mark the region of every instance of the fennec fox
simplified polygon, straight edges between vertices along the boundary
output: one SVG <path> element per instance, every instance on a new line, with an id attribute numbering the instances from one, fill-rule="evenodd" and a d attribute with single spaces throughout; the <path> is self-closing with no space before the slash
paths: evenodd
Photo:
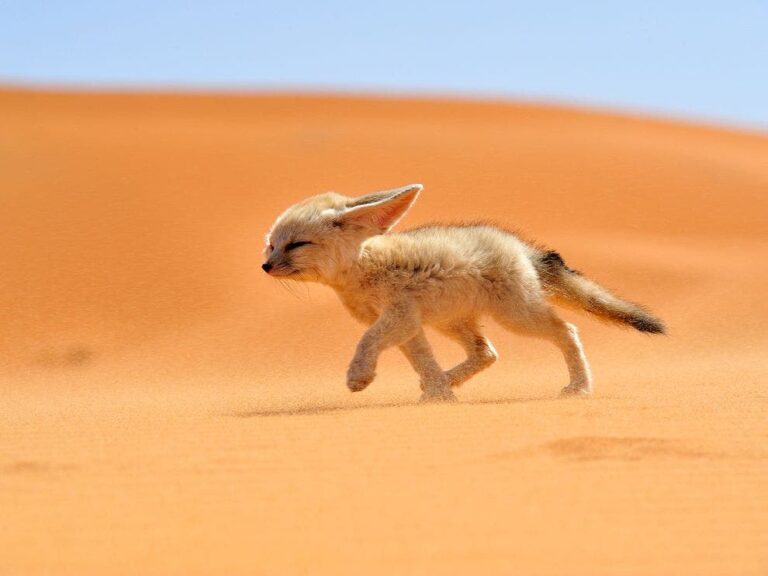
<path id="1" fill-rule="evenodd" d="M 287 209 L 274 223 L 268 235 L 264 270 L 275 278 L 318 282 L 331 286 L 354 317 L 369 326 L 358 345 L 347 372 L 347 385 L 352 392 L 362 391 L 373 381 L 378 357 L 387 347 L 398 346 L 421 378 L 422 400 L 454 400 L 452 388 L 460 385 L 498 359 L 494 346 L 481 333 L 479 319 L 489 315 L 512 332 L 546 339 L 554 343 L 564 355 L 571 381 L 561 392 L 566 395 L 586 395 L 592 392 L 591 374 L 575 327 L 559 318 L 549 303 L 553 302 L 585 310 L 605 320 L 650 333 L 664 333 L 663 323 L 638 305 L 623 300 L 566 265 L 558 253 L 525 242 L 514 235 L 490 224 L 450 225 L 429 225 L 399 233 L 387 234 L 413 204 L 423 187 L 415 184 L 353 198 L 334 193 L 318 194 Z M 422 327 L 429 324 L 456 341 L 465 349 L 468 358 L 446 372 L 437 364 Z"/>

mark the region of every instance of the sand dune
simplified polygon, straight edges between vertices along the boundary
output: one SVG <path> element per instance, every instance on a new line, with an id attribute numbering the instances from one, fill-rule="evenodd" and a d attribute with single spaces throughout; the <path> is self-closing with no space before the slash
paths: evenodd
<path id="1" fill-rule="evenodd" d="M 768 566 L 768 395 L 767 390 L 768 136 L 724 129 L 532 105 L 278 95 L 270 96 L 52 93 L 0 90 L 0 473 L 0 574 L 576 574 L 767 574 Z M 558 249 L 572 266 L 655 311 L 670 326 L 670 335 L 659 339 L 607 326 L 577 313 L 563 313 L 578 324 L 595 374 L 596 396 L 589 400 L 558 400 L 567 373 L 556 349 L 487 327 L 502 360 L 459 390 L 461 404 L 420 407 L 416 378 L 395 351 L 384 354 L 376 383 L 359 396 L 347 393 L 342 375 L 362 328 L 346 315 L 330 290 L 301 284 L 288 291 L 260 271 L 262 236 L 276 214 L 298 198 L 329 189 L 355 194 L 416 181 L 426 184 L 423 195 L 402 226 L 490 217 Z M 433 335 L 439 357 L 446 366 L 460 359 L 458 348 Z"/>

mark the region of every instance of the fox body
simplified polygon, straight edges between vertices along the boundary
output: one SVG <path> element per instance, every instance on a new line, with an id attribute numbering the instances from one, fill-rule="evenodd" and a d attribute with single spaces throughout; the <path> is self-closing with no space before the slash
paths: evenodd
<path id="1" fill-rule="evenodd" d="M 558 253 L 526 242 L 511 233 L 491 224 L 430 225 L 398 233 L 388 233 L 417 199 L 423 186 L 416 184 L 355 198 L 332 193 L 321 194 L 290 207 L 274 223 L 268 235 L 264 270 L 274 277 L 302 281 L 315 281 L 330 285 L 353 316 L 369 326 L 358 345 L 347 373 L 347 386 L 353 391 L 361 391 L 373 381 L 379 354 L 388 347 L 398 346 L 421 378 L 422 400 L 453 400 L 453 389 L 498 359 L 493 344 L 481 334 L 480 320 L 488 315 L 512 332 L 551 340 L 563 353 L 571 380 L 561 393 L 568 395 L 585 395 L 592 392 L 592 376 L 575 327 L 557 317 L 552 302 L 588 311 L 606 320 L 645 332 L 664 333 L 663 324 L 638 305 L 622 300 L 567 266 Z M 460 344 L 466 352 L 467 359 L 446 372 L 437 364 L 422 327 L 431 325 Z"/>

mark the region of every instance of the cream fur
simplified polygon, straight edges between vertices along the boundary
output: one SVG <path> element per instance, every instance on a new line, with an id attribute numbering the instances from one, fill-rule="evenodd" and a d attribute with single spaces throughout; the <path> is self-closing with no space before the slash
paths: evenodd
<path id="1" fill-rule="evenodd" d="M 492 225 L 429 226 L 398 233 L 388 233 L 418 197 L 423 186 L 416 184 L 352 199 L 332 192 L 312 197 L 289 208 L 276 221 L 267 237 L 266 265 L 273 276 L 302 281 L 316 281 L 331 286 L 354 317 L 369 326 L 360 341 L 347 373 L 348 388 L 359 392 L 374 380 L 378 355 L 387 347 L 398 346 L 420 377 L 424 400 L 453 400 L 452 389 L 495 362 L 497 354 L 490 341 L 481 334 L 479 320 L 488 315 L 513 332 L 547 339 L 557 345 L 564 355 L 570 375 L 570 384 L 562 391 L 566 394 L 589 394 L 592 389 L 591 374 L 575 327 L 557 317 L 547 298 L 554 296 L 543 284 L 538 265 L 543 251 Z M 468 354 L 465 361 L 445 372 L 440 368 L 425 337 L 423 325 L 433 326 L 460 344 Z"/>

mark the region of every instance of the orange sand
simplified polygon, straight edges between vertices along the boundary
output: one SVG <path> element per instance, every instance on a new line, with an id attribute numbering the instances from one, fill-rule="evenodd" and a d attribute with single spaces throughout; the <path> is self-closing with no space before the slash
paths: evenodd
<path id="1" fill-rule="evenodd" d="M 61 94 L 5 90 L 0 99 L 0 575 L 302 574 L 757 575 L 768 574 L 768 332 L 768 226 L 768 136 L 719 129 L 539 106 L 368 98 Z M 417 380 L 396 351 L 384 354 L 376 383 L 358 396 L 346 391 L 343 374 L 361 330 L 326 288 L 294 284 L 292 294 L 260 271 L 262 236 L 277 213 L 299 198 L 330 189 L 353 195 L 417 181 L 427 188 L 404 224 L 492 217 L 558 249 L 570 264 L 658 313 L 670 327 L 669 337 L 647 337 L 565 311 L 579 326 L 595 373 L 596 396 L 589 400 L 558 400 L 567 373 L 558 352 L 547 344 L 488 329 L 502 360 L 459 390 L 459 405 L 419 406 Z M 456 346 L 433 336 L 446 367 L 462 356 Z"/>

